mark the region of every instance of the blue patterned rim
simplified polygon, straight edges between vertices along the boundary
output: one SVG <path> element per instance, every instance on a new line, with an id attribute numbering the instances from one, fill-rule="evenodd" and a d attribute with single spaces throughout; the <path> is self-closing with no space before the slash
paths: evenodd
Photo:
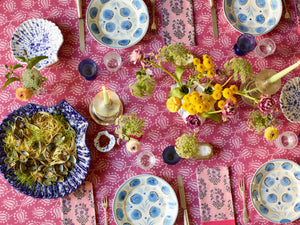
<path id="1" fill-rule="evenodd" d="M 6 117 L 2 122 L 0 126 L 0 171 L 9 184 L 22 193 L 35 198 L 48 199 L 52 199 L 61 197 L 68 195 L 79 187 L 85 179 L 89 168 L 90 160 L 90 152 L 85 143 L 86 132 L 89 124 L 86 119 L 82 116 L 63 99 L 60 103 L 51 107 L 45 107 L 30 103 L 23 106 L 15 110 Z M 73 169 L 64 180 L 63 182 L 56 182 L 55 184 L 47 186 L 41 184 L 37 182 L 34 185 L 30 186 L 23 184 L 17 180 L 18 176 L 14 174 L 12 168 L 8 168 L 4 161 L 7 156 L 6 152 L 4 150 L 4 139 L 8 124 L 14 122 L 17 116 L 26 116 L 30 117 L 39 111 L 42 111 L 51 113 L 56 112 L 62 113 L 73 128 L 77 131 L 76 142 L 78 160 Z"/>

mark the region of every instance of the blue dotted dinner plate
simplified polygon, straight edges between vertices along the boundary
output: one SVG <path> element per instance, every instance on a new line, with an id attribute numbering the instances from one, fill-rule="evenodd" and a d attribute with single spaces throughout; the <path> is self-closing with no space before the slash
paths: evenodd
<path id="1" fill-rule="evenodd" d="M 79 187 L 86 177 L 90 163 L 90 152 L 86 145 L 85 139 L 88 126 L 89 125 L 86 119 L 79 114 L 75 109 L 64 100 L 62 100 L 59 104 L 49 107 L 45 107 L 31 103 L 25 105 L 15 110 L 4 119 L 0 125 L 0 171 L 10 185 L 22 193 L 35 198 L 46 199 L 52 199 L 61 197 L 68 195 Z M 61 182 L 54 182 L 54 184 L 46 186 L 36 182 L 30 186 L 20 181 L 19 176 L 14 173 L 14 170 L 5 163 L 7 156 L 6 152 L 4 150 L 5 143 L 4 142 L 5 135 L 7 130 L 10 126 L 9 124 L 13 123 L 17 117 L 30 117 L 40 111 L 46 112 L 54 114 L 62 113 L 69 123 L 77 132 L 76 139 L 75 139 L 77 151 L 77 156 L 78 158 L 74 167 L 68 174 L 66 178 Z"/>
<path id="2" fill-rule="evenodd" d="M 164 180 L 156 176 L 143 174 L 144 175 L 138 175 L 131 178 L 124 182 L 118 189 L 114 198 L 113 209 L 114 219 L 118 225 L 146 225 L 159 224 L 170 225 L 174 224 L 178 213 L 178 201 L 175 193 L 171 186 Z"/>
<path id="3" fill-rule="evenodd" d="M 286 118 L 290 121 L 294 123 L 300 123 L 300 77 L 295 77 L 287 82 L 282 89 L 280 97 L 280 106 L 283 113 Z"/>
<path id="4" fill-rule="evenodd" d="M 94 38 L 100 43 L 105 46 L 116 49 L 126 48 L 134 45 L 140 41 L 143 37 L 147 31 L 149 23 L 149 15 L 147 7 L 143 1 L 144 0 L 92 0 L 88 8 L 86 18 L 89 31 Z"/>
<path id="5" fill-rule="evenodd" d="M 277 159 L 269 161 L 261 166 L 256 172 L 252 178 L 250 194 L 252 202 L 257 212 L 266 219 L 275 223 L 288 223 L 300 218 L 300 166 L 293 161 L 281 159 Z"/>
<path id="6" fill-rule="evenodd" d="M 231 25 L 238 31 L 242 33 L 247 33 L 256 36 L 262 35 L 267 33 L 273 29 L 277 25 L 280 20 L 282 13 L 282 4 L 281 0 L 223 0 L 223 6 L 226 18 Z"/>

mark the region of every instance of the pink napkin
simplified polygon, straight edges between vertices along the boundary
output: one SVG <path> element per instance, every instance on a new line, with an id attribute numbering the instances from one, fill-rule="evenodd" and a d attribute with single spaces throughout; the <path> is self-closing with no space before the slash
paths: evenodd
<path id="1" fill-rule="evenodd" d="M 62 221 L 64 225 L 96 225 L 95 216 L 95 210 L 93 192 L 93 187 L 91 182 L 84 181 L 82 185 L 76 190 L 69 195 L 61 198 Z"/>
<path id="2" fill-rule="evenodd" d="M 204 225 L 235 225 L 233 206 L 230 182 L 228 168 L 226 167 L 215 167 L 217 168 L 198 169 L 196 170 L 197 178 L 198 190 L 200 206 L 201 224 Z"/>
<path id="3" fill-rule="evenodd" d="M 175 44 L 176 43 L 185 44 L 185 46 L 195 46 L 195 31 L 194 27 L 193 6 L 193 0 L 161 0 L 162 8 L 162 15 L 163 33 L 165 45 Z"/>

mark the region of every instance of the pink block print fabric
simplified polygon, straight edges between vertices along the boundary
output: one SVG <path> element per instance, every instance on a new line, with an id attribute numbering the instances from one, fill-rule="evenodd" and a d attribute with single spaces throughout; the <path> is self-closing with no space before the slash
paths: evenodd
<path id="1" fill-rule="evenodd" d="M 162 19 L 163 31 L 164 41 L 165 45 L 168 45 L 178 43 L 182 43 L 188 46 L 195 46 L 195 34 L 194 25 L 193 8 L 193 4 L 192 0 L 161 0 L 162 8 Z"/>
<path id="2" fill-rule="evenodd" d="M 95 209 L 93 193 L 93 187 L 91 182 L 85 181 L 80 187 L 69 195 L 62 198 L 61 197 L 62 220 L 62 225 L 96 225 L 95 214 Z"/>
<path id="3" fill-rule="evenodd" d="M 197 178 L 198 190 L 200 205 L 201 225 L 234 225 L 235 223 L 234 215 L 232 198 L 228 167 L 215 167 L 217 168 L 198 169 L 196 170 Z"/>

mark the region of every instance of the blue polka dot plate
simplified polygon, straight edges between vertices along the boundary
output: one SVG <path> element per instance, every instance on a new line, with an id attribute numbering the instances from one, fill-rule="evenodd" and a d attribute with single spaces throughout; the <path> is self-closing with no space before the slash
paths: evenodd
<path id="1" fill-rule="evenodd" d="M 92 0 L 88 7 L 86 16 L 87 24 L 89 31 L 94 38 L 100 43 L 105 46 L 116 49 L 120 49 L 129 47 L 134 45 L 140 41 L 146 33 L 148 28 L 149 22 L 149 15 L 147 7 L 143 1 L 144 0 Z"/>
<path id="2" fill-rule="evenodd" d="M 290 121 L 294 123 L 300 123 L 300 77 L 295 77 L 287 82 L 282 89 L 280 97 L 280 106 L 283 113 L 286 118 Z"/>
<path id="3" fill-rule="evenodd" d="M 24 49 L 25 50 L 28 58 L 33 58 L 37 56 L 48 56 L 48 58 L 41 61 L 35 66 L 38 69 L 42 69 L 58 61 L 58 52 L 63 42 L 63 37 L 61 32 L 59 28 L 52 22 L 47 20 L 35 18 L 26 21 L 19 25 L 13 34 L 11 40 L 11 50 L 13 55 L 19 63 L 24 63 L 15 57 L 25 57 Z"/>
<path id="4" fill-rule="evenodd" d="M 140 224 L 147 225 L 158 224 L 171 225 L 175 223 L 178 212 L 178 201 L 175 193 L 171 186 L 165 181 L 157 176 L 142 174 L 133 177 L 124 182 L 117 191 L 113 203 L 113 212 L 115 221 L 119 225 L 136 225 Z"/>
<path id="5" fill-rule="evenodd" d="M 250 194 L 252 202 L 256 210 L 261 216 L 270 221 L 276 223 L 288 223 L 300 218 L 300 166 L 293 161 L 281 159 L 277 159 L 269 161 L 261 166 L 256 172 L 252 178 Z"/>
<path id="6" fill-rule="evenodd" d="M 281 0 L 224 0 L 223 3 L 224 12 L 227 20 L 236 30 L 242 33 L 247 33 L 256 36 L 262 35 L 267 33 L 273 29 L 277 25 L 280 20 L 282 13 L 282 4 Z"/>

